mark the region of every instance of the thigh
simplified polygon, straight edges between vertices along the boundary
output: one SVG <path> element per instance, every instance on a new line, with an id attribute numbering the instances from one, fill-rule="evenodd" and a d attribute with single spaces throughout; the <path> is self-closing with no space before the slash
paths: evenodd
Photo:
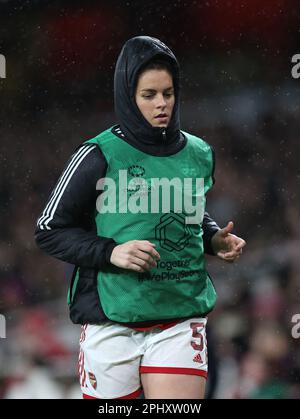
<path id="1" fill-rule="evenodd" d="M 141 375 L 143 390 L 146 399 L 204 399 L 206 380 L 204 377 L 195 375 L 175 374 L 170 374 L 149 373 Z"/>
<path id="2" fill-rule="evenodd" d="M 133 398 L 138 396 L 141 391 L 141 387 L 139 373 L 139 366 L 141 357 L 141 353 L 138 336 L 133 338 L 134 331 L 123 326 L 110 322 L 99 325 L 91 325 L 83 326 L 80 342 L 79 367 L 79 376 L 83 397 L 88 398 L 110 399 L 117 398 Z"/>
<path id="3" fill-rule="evenodd" d="M 146 398 L 203 398 L 207 374 L 207 346 L 205 329 L 207 320 L 206 318 L 194 318 L 182 322 L 168 329 L 154 333 L 148 338 L 147 345 L 142 361 L 140 370 Z"/>

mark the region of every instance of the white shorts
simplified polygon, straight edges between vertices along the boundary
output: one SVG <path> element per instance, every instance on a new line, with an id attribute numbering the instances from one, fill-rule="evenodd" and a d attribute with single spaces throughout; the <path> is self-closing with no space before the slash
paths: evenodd
<path id="1" fill-rule="evenodd" d="M 88 325 L 82 326 L 80 341 L 79 368 L 79 376 L 83 397 L 88 398 L 110 399 L 117 398 L 136 398 L 142 393 L 140 374 L 147 373 L 162 373 L 196 375 L 207 378 L 207 346 L 205 329 L 207 318 L 191 318 L 164 330 L 156 328 L 145 331 L 138 331 L 109 321 L 99 325 Z"/>

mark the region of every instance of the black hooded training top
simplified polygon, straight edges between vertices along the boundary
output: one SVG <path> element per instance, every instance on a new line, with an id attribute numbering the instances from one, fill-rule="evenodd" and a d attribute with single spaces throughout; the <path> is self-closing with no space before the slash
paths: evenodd
<path id="1" fill-rule="evenodd" d="M 185 138 L 180 132 L 179 103 L 179 67 L 176 58 L 170 49 L 159 40 L 148 36 L 140 36 L 128 40 L 123 47 L 116 64 L 114 83 L 114 90 L 115 110 L 121 129 L 125 135 L 126 140 L 132 145 L 141 150 L 150 154 L 164 156 L 174 154 L 184 147 L 185 143 Z M 135 102 L 135 91 L 137 83 L 137 77 L 140 70 L 147 63 L 156 58 L 167 62 L 172 70 L 175 98 L 175 102 L 170 122 L 167 128 L 152 127 L 146 119 L 144 118 Z"/>
<path id="2" fill-rule="evenodd" d="M 99 269 L 104 269 L 110 262 L 111 254 L 117 243 L 111 238 L 97 236 L 94 216 L 97 197 L 102 192 L 96 189 L 97 180 L 106 176 L 107 163 L 99 147 L 91 144 L 83 144 L 77 148 L 69 160 L 62 174 L 53 190 L 43 211 L 38 220 L 35 234 L 36 242 L 40 248 L 50 255 L 80 268 L 81 284 L 78 291 L 84 294 L 78 309 L 73 309 L 72 320 L 76 323 L 97 323 L 106 318 L 94 294 L 91 298 L 93 291 L 93 282 Z M 184 136 L 180 133 L 179 108 L 179 71 L 178 64 L 174 55 L 164 44 L 154 38 L 142 36 L 133 38 L 126 42 L 118 59 L 115 72 L 115 109 L 119 124 L 112 128 L 113 132 L 119 137 L 142 151 L 155 156 L 164 156 L 174 154 L 184 147 L 186 141 Z M 175 91 L 175 102 L 173 114 L 169 125 L 166 130 L 152 127 L 145 119 L 137 107 L 134 98 L 136 79 L 140 67 L 157 55 L 171 64 Z M 205 253 L 214 254 L 211 245 L 211 238 L 220 228 L 206 212 L 203 221 L 203 236 Z"/>

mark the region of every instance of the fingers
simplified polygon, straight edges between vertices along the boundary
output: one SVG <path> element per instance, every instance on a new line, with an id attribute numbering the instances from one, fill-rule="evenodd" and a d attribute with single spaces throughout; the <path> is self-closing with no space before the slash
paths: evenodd
<path id="1" fill-rule="evenodd" d="M 130 263 L 126 269 L 132 270 L 137 272 L 142 273 L 146 272 L 146 270 L 144 269 L 139 265 L 132 263 Z"/>
<path id="2" fill-rule="evenodd" d="M 136 249 L 134 250 L 141 250 L 148 253 L 155 259 L 159 260 L 160 258 L 160 257 L 159 253 L 155 250 L 154 246 L 156 246 L 155 244 L 148 241 L 135 241 Z"/>
<path id="3" fill-rule="evenodd" d="M 245 240 L 244 240 L 239 237 L 232 234 L 228 234 L 228 235 L 225 239 L 223 248 L 222 250 L 224 251 L 226 247 L 227 252 L 228 251 L 234 251 L 239 252 L 246 244 Z"/>
<path id="4" fill-rule="evenodd" d="M 135 241 L 133 244 L 131 262 L 143 269 L 144 272 L 153 268 L 157 267 L 157 263 L 156 261 L 160 259 L 160 255 L 154 248 L 155 244 L 148 241 Z"/>
<path id="5" fill-rule="evenodd" d="M 235 250 L 238 251 L 242 250 L 242 248 L 246 245 L 246 241 L 242 239 L 239 238 L 238 241 L 237 246 L 236 244 Z"/>
<path id="6" fill-rule="evenodd" d="M 221 230 L 223 236 L 225 236 L 232 232 L 234 227 L 234 223 L 231 221 L 229 221 L 227 225 L 223 228 Z"/>
<path id="7" fill-rule="evenodd" d="M 151 270 L 154 267 L 156 267 L 156 262 L 155 265 L 150 261 L 145 260 L 138 257 L 132 257 L 129 259 L 130 263 L 138 266 L 143 269 L 142 270 L 143 272 Z M 151 257 L 149 260 L 153 260 Z"/>
<path id="8" fill-rule="evenodd" d="M 242 253 L 242 249 L 238 252 L 234 251 L 228 252 L 218 252 L 217 255 L 222 259 L 227 262 L 233 262 L 237 260 L 240 256 Z"/>
<path id="9" fill-rule="evenodd" d="M 234 250 L 228 252 L 224 252 L 223 254 L 226 259 L 235 258 L 233 257 L 240 256 L 242 252 L 242 249 L 241 249 L 238 251 L 237 252 L 234 248 Z"/>
<path id="10" fill-rule="evenodd" d="M 148 263 L 149 267 L 149 268 L 156 267 L 157 267 L 157 265 L 156 258 L 151 255 L 148 253 L 138 250 L 135 254 L 135 256 L 143 261 Z"/>
<path id="11" fill-rule="evenodd" d="M 144 241 L 134 240 L 117 246 L 113 249 L 110 260 L 112 264 L 116 266 L 121 268 L 133 270 L 139 272 L 145 272 L 157 266 L 157 262 L 160 258 L 159 253 L 155 249 L 155 244 L 145 240 Z"/>

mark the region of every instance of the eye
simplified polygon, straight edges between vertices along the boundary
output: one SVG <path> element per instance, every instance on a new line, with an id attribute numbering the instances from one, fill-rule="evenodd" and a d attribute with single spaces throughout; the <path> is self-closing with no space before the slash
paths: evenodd
<path id="1" fill-rule="evenodd" d="M 149 94 L 145 95 L 142 95 L 143 98 L 149 99 L 154 97 L 154 94 Z"/>
<path id="2" fill-rule="evenodd" d="M 172 91 L 167 91 L 169 92 L 165 92 L 164 95 L 166 98 L 170 98 L 170 97 L 174 96 L 174 92 Z"/>

